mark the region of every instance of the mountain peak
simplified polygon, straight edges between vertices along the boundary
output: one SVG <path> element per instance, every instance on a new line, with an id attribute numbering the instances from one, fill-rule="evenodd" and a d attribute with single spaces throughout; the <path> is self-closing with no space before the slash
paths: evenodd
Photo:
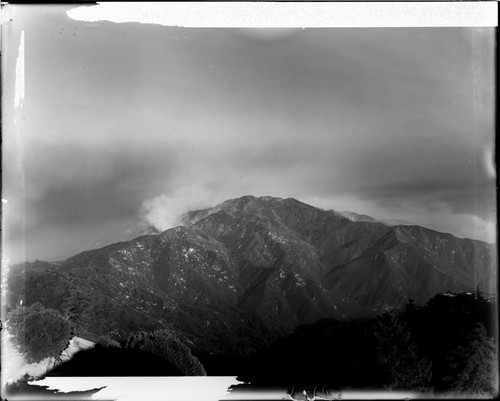
<path id="1" fill-rule="evenodd" d="M 287 198 L 276 197 L 272 196 L 262 196 L 258 197 L 251 195 L 245 195 L 240 197 L 227 200 L 223 202 L 219 205 L 214 207 L 216 208 L 219 206 L 230 206 L 260 205 L 262 206 L 267 205 L 273 203 L 284 204 L 288 206 L 299 206 L 318 209 L 317 207 L 307 204 L 296 199 L 291 197 Z"/>
<path id="2" fill-rule="evenodd" d="M 266 201 L 266 202 L 275 201 L 281 201 L 284 199 L 279 197 L 265 196 L 261 196 L 263 197 L 259 197 L 259 200 Z"/>
<path id="3" fill-rule="evenodd" d="M 121 327 L 138 329 L 137 322 L 147 327 L 164 328 L 171 324 L 179 333 L 210 352 L 223 348 L 237 337 L 236 349 L 251 353 L 251 337 L 257 334 L 255 323 L 273 335 L 283 335 L 299 325 L 325 318 L 347 319 L 368 316 L 405 305 L 408 299 L 414 299 L 417 304 L 425 302 L 437 293 L 472 291 L 480 284 L 487 293 L 493 293 L 497 272 L 490 268 L 496 259 L 494 247 L 484 243 L 461 239 L 418 227 L 396 227 L 370 222 L 354 222 L 336 213 L 311 206 L 292 198 L 243 196 L 203 210 L 186 213 L 184 225 L 172 228 L 160 234 L 151 235 L 78 254 L 57 265 L 28 270 L 30 278 L 26 280 L 23 271 L 14 276 L 20 281 L 10 288 L 19 288 L 23 282 L 29 294 L 36 294 L 46 307 L 56 308 L 69 301 L 63 297 L 71 291 L 84 291 L 86 297 L 100 303 L 84 312 L 87 317 L 85 330 L 96 338 L 114 329 L 115 321 L 102 312 L 109 310 L 108 299 L 114 299 L 113 312 Z M 9 304 L 18 305 L 24 295 L 10 294 Z M 247 326 L 246 316 L 256 316 Z"/>
<path id="4" fill-rule="evenodd" d="M 190 211 L 183 216 L 181 221 L 184 226 L 191 226 L 211 215 L 221 212 L 225 212 L 234 216 L 243 214 L 252 219 L 265 217 L 275 219 L 279 215 L 294 213 L 301 215 L 301 211 L 307 210 L 311 213 L 324 212 L 323 210 L 299 201 L 293 198 L 284 198 L 269 196 L 264 196 L 258 197 L 251 195 L 245 195 L 240 197 L 227 200 L 215 206 L 205 209 Z"/>

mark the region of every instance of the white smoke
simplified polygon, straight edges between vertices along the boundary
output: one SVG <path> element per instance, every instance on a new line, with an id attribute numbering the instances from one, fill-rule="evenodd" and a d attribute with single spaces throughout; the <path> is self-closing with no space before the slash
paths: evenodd
<path id="1" fill-rule="evenodd" d="M 157 230 L 162 231 L 178 226 L 181 222 L 182 217 L 187 211 L 203 209 L 212 206 L 221 201 L 216 198 L 214 191 L 210 191 L 200 186 L 190 185 L 179 188 L 168 194 L 164 194 L 144 201 L 141 210 L 141 216 L 148 224 L 154 226 Z"/>

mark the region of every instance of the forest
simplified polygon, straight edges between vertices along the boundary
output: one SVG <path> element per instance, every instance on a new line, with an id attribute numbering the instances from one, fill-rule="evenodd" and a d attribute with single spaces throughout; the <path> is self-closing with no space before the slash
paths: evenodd
<path id="1" fill-rule="evenodd" d="M 246 365 L 240 378 L 253 384 L 309 388 L 324 386 L 340 389 L 367 389 L 408 390 L 421 393 L 448 394 L 488 397 L 496 395 L 498 390 L 497 351 L 496 303 L 478 293 L 447 294 L 436 295 L 426 305 L 418 306 L 410 300 L 403 310 L 386 312 L 371 319 L 358 319 L 344 322 L 333 320 L 323 320 L 311 325 L 300 326 L 292 335 L 282 338 L 266 349 L 258 353 Z M 204 365 L 210 371 L 208 360 Z"/>
<path id="2" fill-rule="evenodd" d="M 437 294 L 424 305 L 416 305 L 411 299 L 402 310 L 387 311 L 375 317 L 345 321 L 324 319 L 310 325 L 300 325 L 292 334 L 282 337 L 251 355 L 209 354 L 189 346 L 189 342 L 168 330 L 142 331 L 130 334 L 126 340 L 117 341 L 110 336 L 100 336 L 96 348 L 78 353 L 73 359 L 57 366 L 48 376 L 146 376 L 189 375 L 236 376 L 245 383 L 264 387 L 285 386 L 291 391 L 295 388 L 311 389 L 318 387 L 334 389 L 403 390 L 435 395 L 452 394 L 464 396 L 493 397 L 498 392 L 496 302 L 478 293 Z M 12 312 L 10 321 L 13 328 L 22 331 L 28 323 L 31 332 L 36 324 L 44 325 L 32 317 L 38 315 L 55 320 L 51 327 L 58 327 L 61 339 L 53 335 L 53 342 L 58 352 L 62 347 L 61 338 L 71 338 L 68 332 L 77 322 L 71 322 L 55 311 L 34 303 L 30 308 L 22 307 Z M 42 349 L 50 355 L 46 340 L 42 337 L 19 336 L 18 346 L 33 360 L 40 359 Z M 43 349 L 37 346 L 36 341 L 45 341 Z"/>

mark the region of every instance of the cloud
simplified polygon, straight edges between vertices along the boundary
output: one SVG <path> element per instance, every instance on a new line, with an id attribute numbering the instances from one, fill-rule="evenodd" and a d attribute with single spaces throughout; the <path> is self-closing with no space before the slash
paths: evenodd
<path id="1" fill-rule="evenodd" d="M 466 213 L 454 213 L 444 210 L 437 212 L 431 212 L 415 214 L 414 215 L 406 213 L 409 219 L 416 224 L 433 229 L 437 231 L 450 233 L 461 238 L 467 238 L 485 241 L 491 243 L 496 243 L 496 218 L 492 216 L 490 219 L 484 219 L 475 215 Z"/>
<path id="2" fill-rule="evenodd" d="M 451 224 L 441 228 L 462 237 L 481 240 L 491 243 L 497 243 L 497 233 L 496 218 L 491 218 L 490 220 L 486 220 L 471 214 L 457 214 L 451 215 L 449 221 Z"/>
<path id="3" fill-rule="evenodd" d="M 492 93 L 480 96 L 482 107 L 474 109 L 472 88 L 493 88 L 493 75 L 485 65 L 475 87 L 471 60 L 474 41 L 494 54 L 494 28 L 483 30 L 471 40 L 474 29 L 326 29 L 284 30 L 190 29 L 139 24 L 83 23 L 70 19 L 55 5 L 33 9 L 25 28 L 27 61 L 26 80 L 29 85 L 18 125 L 5 137 L 7 170 L 20 166 L 21 173 L 5 181 L 13 197 L 25 202 L 27 256 L 54 259 L 85 247 L 105 231 L 123 229 L 142 217 L 160 229 L 178 224 L 178 216 L 189 209 L 206 207 L 241 195 L 292 197 L 320 206 L 345 209 L 380 217 L 407 219 L 420 216 L 423 225 L 431 215 L 445 231 L 462 233 L 465 226 L 477 227 L 476 234 L 488 229 L 494 201 Z M 439 202 L 444 202 L 448 209 L 439 211 Z"/>

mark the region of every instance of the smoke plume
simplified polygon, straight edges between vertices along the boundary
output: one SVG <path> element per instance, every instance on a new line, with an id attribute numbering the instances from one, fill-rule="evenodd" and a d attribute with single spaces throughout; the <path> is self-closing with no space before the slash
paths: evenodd
<path id="1" fill-rule="evenodd" d="M 185 186 L 175 190 L 171 193 L 158 196 L 144 201 L 141 210 L 141 216 L 148 224 L 153 226 L 160 231 L 164 231 L 180 224 L 183 215 L 190 210 L 197 210 L 206 208 L 212 206 L 222 200 L 217 200 L 214 193 L 201 186 Z"/>

